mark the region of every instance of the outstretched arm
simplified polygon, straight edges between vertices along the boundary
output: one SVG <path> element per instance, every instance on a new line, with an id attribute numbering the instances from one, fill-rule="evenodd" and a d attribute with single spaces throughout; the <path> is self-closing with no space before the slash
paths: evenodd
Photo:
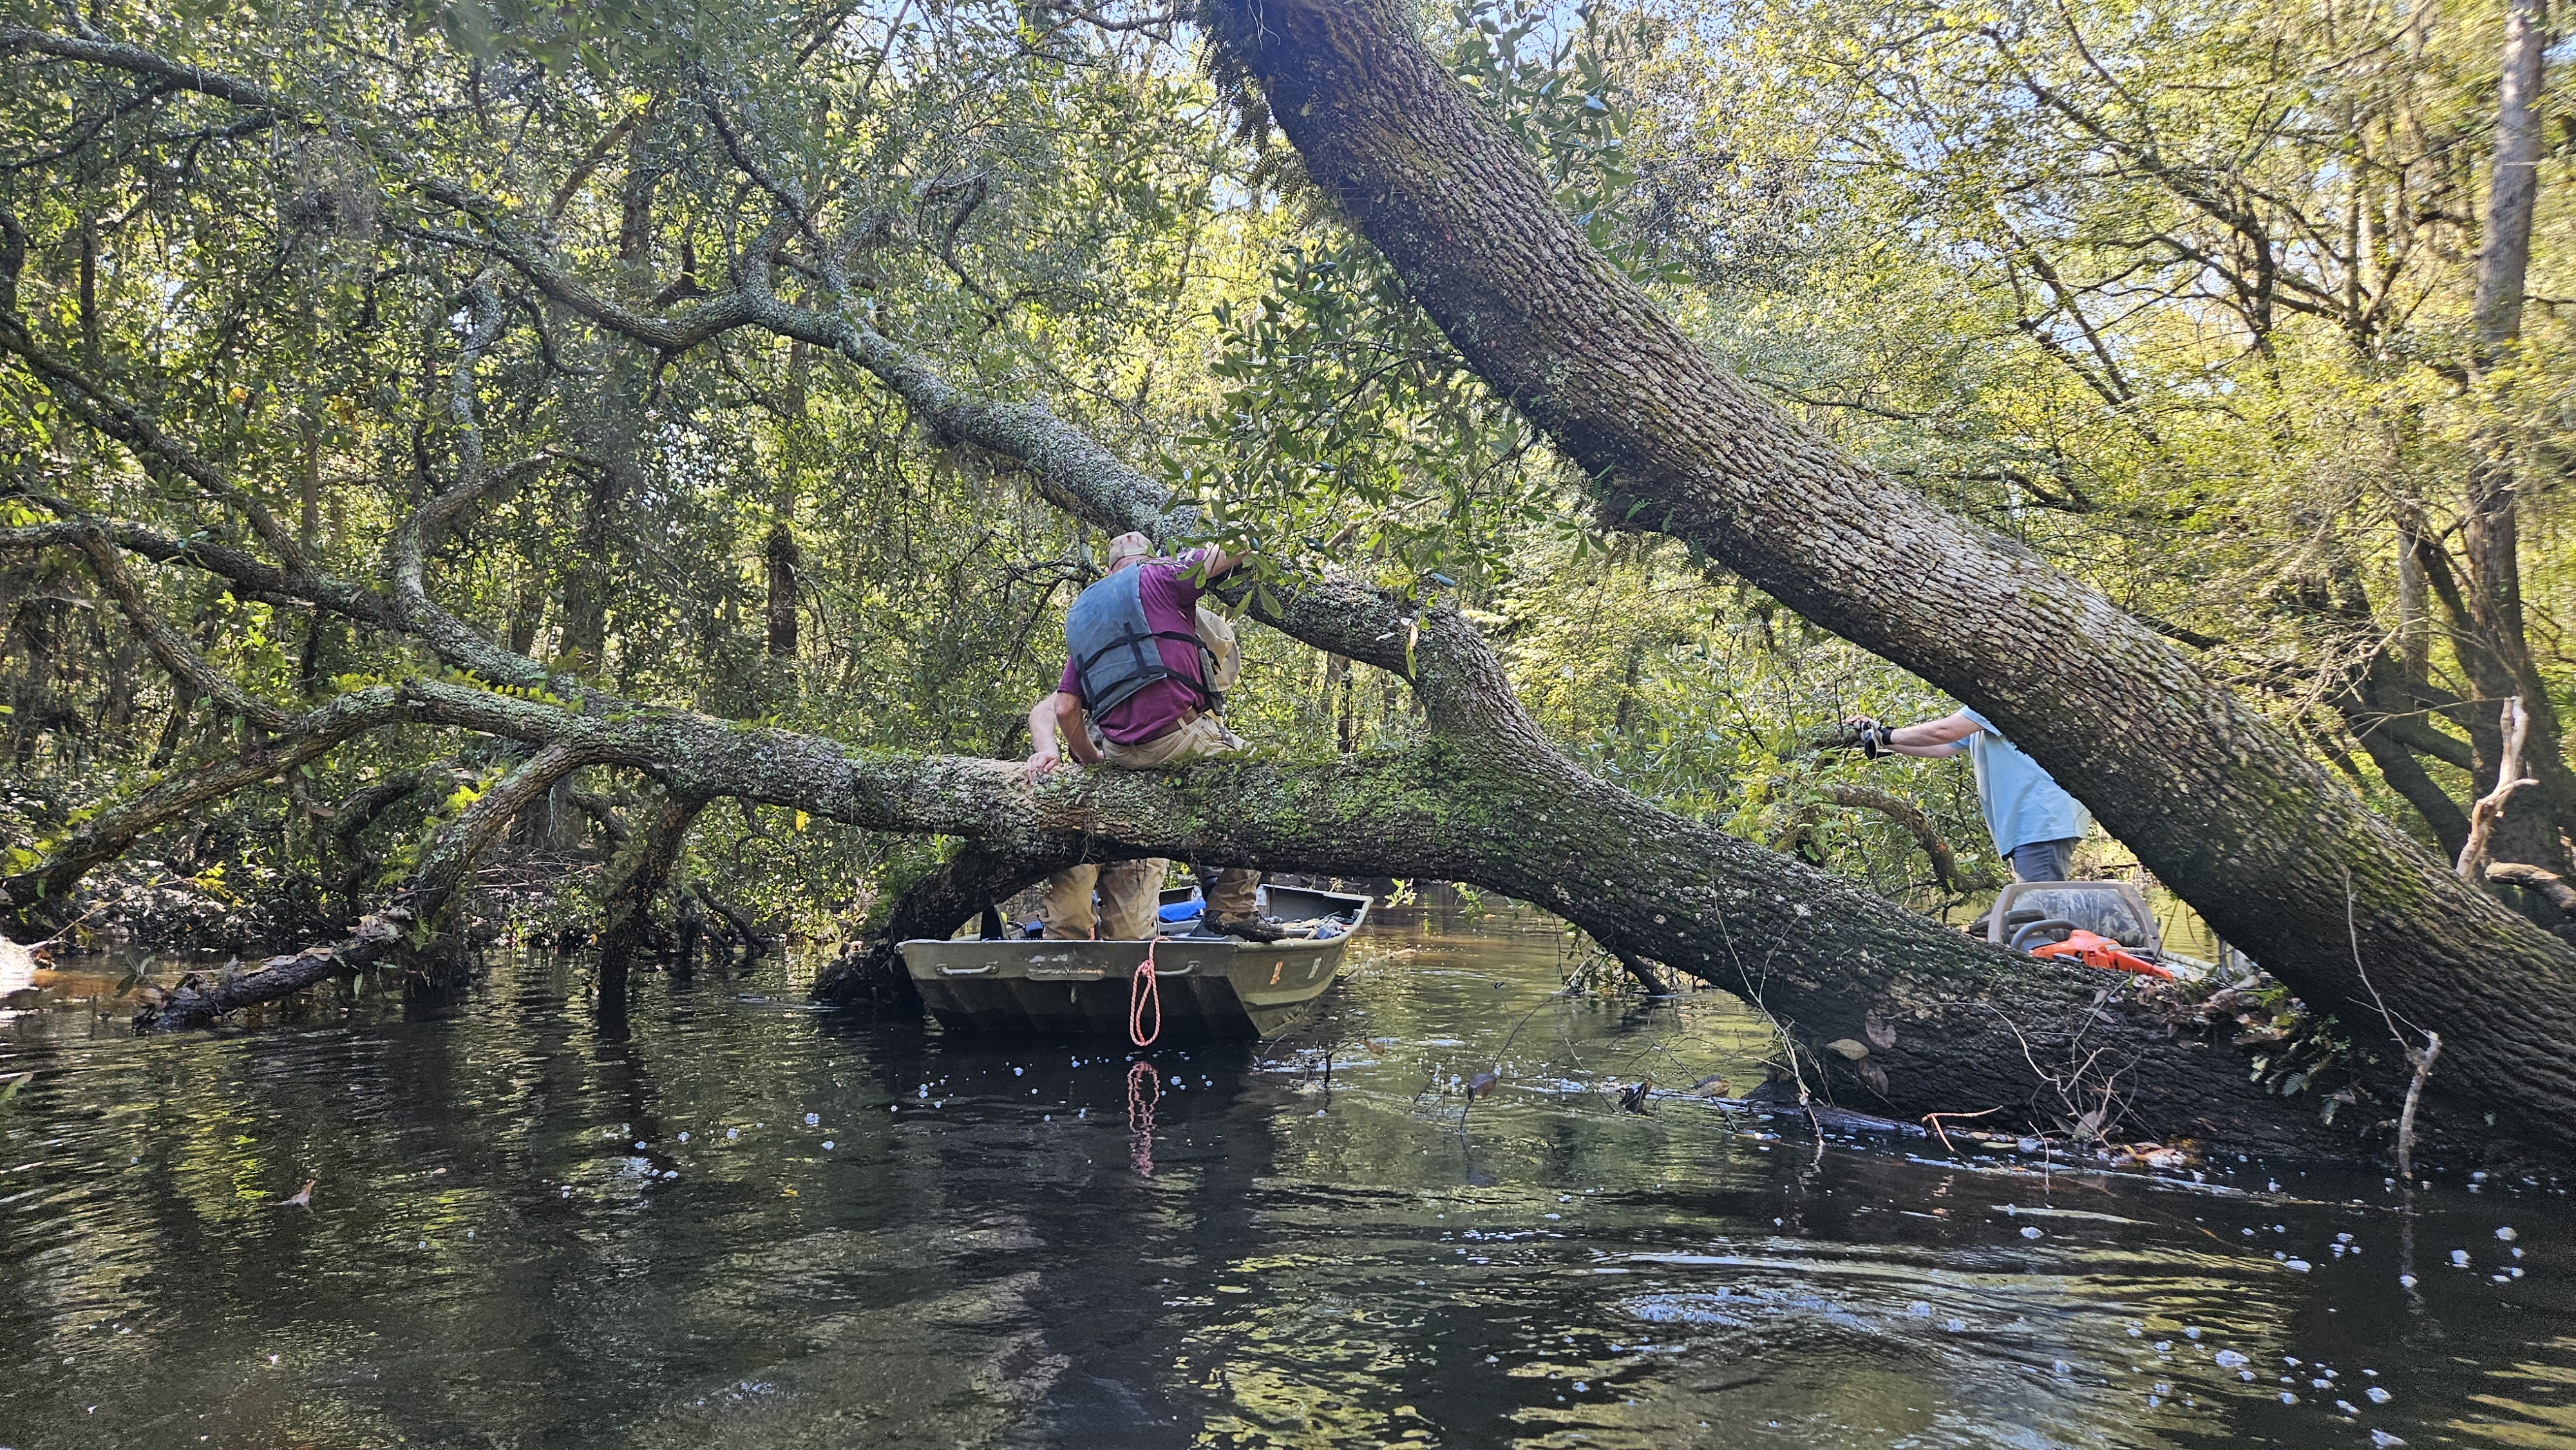
<path id="1" fill-rule="evenodd" d="M 1964 742 L 1984 728 L 1962 710 L 1935 720 L 1897 728 L 1887 735 L 1888 748 L 1900 754 L 1936 758 L 1959 754 L 1965 747 Z"/>

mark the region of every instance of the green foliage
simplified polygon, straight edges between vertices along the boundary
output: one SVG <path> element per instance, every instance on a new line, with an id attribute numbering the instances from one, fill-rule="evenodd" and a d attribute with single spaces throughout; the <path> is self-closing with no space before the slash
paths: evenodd
<path id="1" fill-rule="evenodd" d="M 806 228 L 769 281 L 789 301 L 850 309 L 986 396 L 1040 400 L 1204 507 L 1204 537 L 1340 567 L 1483 625 L 1550 739 L 1610 781 L 1929 905 L 1929 872 L 1912 840 L 1879 816 L 1823 807 L 1825 786 L 1864 777 L 1921 804 L 1966 862 L 1986 854 L 1964 766 L 1819 754 L 1809 740 L 1847 713 L 1918 719 L 1952 702 L 1809 626 L 1708 559 L 1593 516 L 1584 481 L 1468 370 L 1374 251 L 1301 189 L 1277 138 L 1241 133 L 1180 39 L 1067 23 L 1001 0 L 862 8 L 502 1 L 322 9 L 95 6 L 102 31 L 293 97 L 282 117 L 68 62 L 20 68 L 0 107 L 0 198 L 30 239 L 17 301 L 37 339 L 239 480 L 329 571 L 377 580 L 397 522 L 480 460 L 518 479 L 457 521 L 427 563 L 430 594 L 489 639 L 627 695 L 881 748 L 1017 756 L 1027 709 L 1061 667 L 1061 609 L 1096 569 L 1093 541 L 994 459 L 944 444 L 847 362 L 748 328 L 665 358 L 604 332 L 492 261 L 481 221 L 434 202 L 422 182 L 452 182 L 623 306 L 677 316 L 717 290 L 783 206 Z M 2410 824 L 2327 700 L 2346 665 L 2421 624 L 2398 610 L 2397 536 L 2454 537 L 2460 476 L 2501 433 L 2530 459 L 2522 596 L 2547 690 L 2576 712 L 2561 625 L 2576 575 L 2562 485 L 2570 333 L 2543 309 L 2495 367 L 2461 366 L 2496 10 L 2457 6 L 2402 34 L 2387 16 L 2304 7 L 1582 4 L 1471 0 L 1430 16 L 1432 39 L 1610 261 L 1808 427 L 2186 635 Z M 15 872 L 80 821 L 250 737 L 247 726 L 171 685 L 68 550 L 0 555 L 0 855 Z M 349 872 L 391 881 L 508 761 L 487 742 L 412 727 L 371 733 L 142 844 L 137 859 L 244 897 Z M 0 368 L 0 527 L 34 527 L 67 505 L 258 553 L 239 509 L 103 440 L 15 363 Z M 830 931 L 934 860 L 933 846 L 723 805 L 700 818 L 682 871 L 773 920 Z M 137 569 L 152 605 L 244 690 L 290 709 L 424 672 L 419 652 L 171 567 Z M 1417 744 L 1425 723 L 1400 681 L 1253 627 L 1235 728 L 1287 759 Z M 594 767 L 512 832 L 576 917 L 650 783 Z M 342 802 L 424 764 L 477 783 L 421 793 L 344 843 L 328 827 Z M 2546 160 L 2533 292 L 2567 296 L 2563 146 Z M 2427 678 L 2462 694 L 2456 650 L 2430 630 Z M 575 709 L 556 692 L 484 683 L 530 705 Z"/>

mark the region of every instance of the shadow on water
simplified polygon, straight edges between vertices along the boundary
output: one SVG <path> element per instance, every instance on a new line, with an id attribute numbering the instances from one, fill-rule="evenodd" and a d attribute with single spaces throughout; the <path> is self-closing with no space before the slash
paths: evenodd
<path id="1" fill-rule="evenodd" d="M 117 973 L 66 973 L 0 1022 L 0 1075 L 37 1074 L 0 1112 L 0 1447 L 536 1444 L 594 1446 L 2053 1445 L 2576 1445 L 2576 1326 L 2568 1314 L 2568 1205 L 2550 1183 L 2436 1183 L 2407 1218 L 2383 1178 L 2229 1161 L 2184 1184 L 1951 1156 L 1925 1140 L 1819 1143 L 1725 1115 L 1691 1085 L 1759 1080 L 1759 1024 L 1714 992 L 1647 1006 L 1560 993 L 1557 937 L 1541 923 L 1393 913 L 1352 951 L 1347 980 L 1312 1023 L 1277 1043 L 1152 1050 L 1151 1132 L 1130 1115 L 1134 1055 L 1121 1045 L 982 1041 L 811 1011 L 793 963 L 639 980 L 623 1021 L 595 1017 L 588 963 L 538 952 L 508 958 L 461 998 L 389 997 L 185 1040 L 135 1040 L 98 1001 Z"/>

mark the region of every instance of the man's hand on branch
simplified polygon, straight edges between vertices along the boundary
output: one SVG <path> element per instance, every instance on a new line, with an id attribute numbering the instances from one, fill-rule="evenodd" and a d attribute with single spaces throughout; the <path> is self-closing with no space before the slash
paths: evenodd
<path id="1" fill-rule="evenodd" d="M 1063 763 L 1059 751 L 1051 746 L 1034 752 L 1024 764 L 1024 778 L 1032 787 L 1044 776 L 1056 770 Z"/>

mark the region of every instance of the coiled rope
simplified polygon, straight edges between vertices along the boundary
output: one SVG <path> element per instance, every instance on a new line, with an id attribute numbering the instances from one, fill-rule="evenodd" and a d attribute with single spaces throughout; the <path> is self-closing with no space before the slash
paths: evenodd
<path id="1" fill-rule="evenodd" d="M 1159 998 L 1159 985 L 1155 970 L 1155 952 L 1159 940 L 1158 936 L 1148 939 L 1147 951 L 1131 979 L 1130 1010 L 1130 1035 L 1132 1044 L 1140 1049 L 1149 1046 L 1158 1038 L 1163 1021 Z M 1146 1031 L 1144 1023 L 1149 1007 L 1153 1022 L 1152 1031 Z"/>

